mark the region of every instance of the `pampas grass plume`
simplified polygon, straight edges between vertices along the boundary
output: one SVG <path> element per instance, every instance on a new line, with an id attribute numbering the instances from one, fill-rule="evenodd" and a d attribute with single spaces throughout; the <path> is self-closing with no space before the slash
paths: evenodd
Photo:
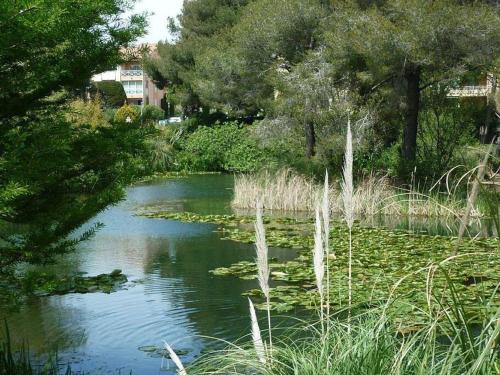
<path id="1" fill-rule="evenodd" d="M 322 228 L 320 214 L 320 210 L 319 205 L 316 209 L 315 231 L 314 242 L 314 249 L 313 262 L 317 288 L 320 295 L 321 301 L 323 300 L 323 282 L 325 270 L 324 259 L 324 254 L 322 232 Z"/>
<path id="2" fill-rule="evenodd" d="M 348 266 L 348 331 L 350 332 L 351 309 L 352 303 L 352 229 L 354 221 L 353 189 L 353 158 L 352 137 L 350 120 L 349 118 L 346 139 L 346 147 L 344 161 L 343 173 L 342 192 L 344 211 L 344 218 L 347 224 L 349 231 L 349 243 Z"/>
<path id="3" fill-rule="evenodd" d="M 248 299 L 251 319 L 251 326 L 252 338 L 255 350 L 258 358 L 261 363 L 265 364 L 266 362 L 265 351 L 263 342 L 261 337 L 261 333 L 258 322 L 254 306 L 250 298 Z"/>
<path id="4" fill-rule="evenodd" d="M 167 342 L 164 342 L 165 348 L 169 354 L 171 359 L 177 367 L 179 375 L 187 375 L 187 373 L 179 357 L 178 356 Z"/>
<path id="5" fill-rule="evenodd" d="M 258 279 L 260 287 L 264 295 L 268 298 L 270 290 L 269 285 L 269 277 L 270 271 L 268 263 L 268 248 L 266 242 L 265 235 L 265 231 L 263 223 L 262 207 L 261 203 L 257 203 L 256 218 L 255 228 L 256 236 L 256 251 L 257 259 Z"/>
<path id="6" fill-rule="evenodd" d="M 268 262 L 268 249 L 265 237 L 265 231 L 263 223 L 263 215 L 262 210 L 263 210 L 261 202 L 257 202 L 256 207 L 256 221 L 255 225 L 256 239 L 256 246 L 258 278 L 259 284 L 262 291 L 266 298 L 268 320 L 269 338 L 269 348 L 272 352 L 272 337 L 271 328 L 270 305 L 270 293 L 269 280 L 270 270 Z"/>
<path id="7" fill-rule="evenodd" d="M 342 192 L 343 204 L 343 208 L 344 218 L 349 228 L 352 229 L 353 224 L 354 220 L 353 183 L 353 159 L 352 136 L 351 129 L 350 120 L 348 120 L 348 124 L 346 140 L 346 145 L 343 170 Z"/>

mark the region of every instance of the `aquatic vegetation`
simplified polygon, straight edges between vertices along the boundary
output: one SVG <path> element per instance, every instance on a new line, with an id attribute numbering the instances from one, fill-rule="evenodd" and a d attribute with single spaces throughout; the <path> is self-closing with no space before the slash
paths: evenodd
<path id="1" fill-rule="evenodd" d="M 446 251 L 455 251 L 453 238 L 424 236 L 386 231 L 385 236 L 389 239 L 384 248 L 377 249 L 382 255 L 368 263 L 363 262 L 377 244 L 369 242 L 368 251 L 356 245 L 356 257 L 352 258 L 352 247 L 359 234 L 353 231 L 353 222 L 346 213 L 347 228 L 338 226 L 344 231 L 337 237 L 349 244 L 348 250 L 343 246 L 332 266 L 341 265 L 335 274 L 338 282 L 335 286 L 340 296 L 348 300 L 346 320 L 344 306 L 337 305 L 332 316 L 326 316 L 327 330 L 324 329 L 322 271 L 318 272 L 323 266 L 322 229 L 318 208 L 316 214 L 314 252 L 306 248 L 297 260 L 283 264 L 294 264 L 305 276 L 298 285 L 279 285 L 271 289 L 271 297 L 283 291 L 284 298 L 274 306 L 277 310 L 320 297 L 320 322 L 301 322 L 298 328 L 286 328 L 275 342 L 274 350 L 269 352 L 269 361 L 262 356 L 262 340 L 253 305 L 250 300 L 253 348 L 247 344 L 232 343 L 224 349 L 201 358 L 188 368 L 190 374 L 305 374 L 450 374 L 486 374 L 498 373 L 498 353 L 495 346 L 500 334 L 498 297 L 499 279 L 489 283 L 498 273 L 498 239 L 482 240 L 480 245 L 471 240 L 461 246 L 462 254 L 447 256 Z M 412 257 L 403 263 L 400 258 L 387 273 L 398 277 L 393 280 L 383 273 L 381 285 L 376 285 L 373 275 L 365 275 L 361 271 L 381 267 L 376 261 L 386 261 L 380 271 L 384 272 L 394 259 L 395 248 Z M 266 300 L 265 307 L 269 314 L 269 296 L 268 287 L 264 291 L 256 289 L 245 294 L 255 297 L 265 293 Z M 259 273 L 261 266 L 248 262 L 234 268 L 245 274 L 245 266 Z M 290 273 L 286 268 L 280 271 L 278 265 L 278 271 L 269 272 L 277 279 L 286 279 Z M 464 271 L 484 272 L 482 276 L 462 278 L 459 272 Z M 262 246 L 263 229 L 256 226 L 257 249 Z M 471 291 L 466 289 L 474 285 L 481 289 L 475 300 L 470 301 Z M 371 297 L 361 293 L 368 290 L 373 285 Z M 346 291 L 344 280 L 347 272 L 349 283 Z M 414 270 L 413 262 L 424 264 Z M 372 296 L 379 290 L 386 295 Z M 360 275 L 355 282 L 351 284 L 351 278 Z M 312 309 L 318 310 L 318 304 L 311 304 Z M 353 296 L 358 306 L 352 306 Z M 307 280 L 311 283 L 307 285 L 300 283 Z M 486 258 L 487 264 L 480 264 Z M 346 211 L 349 205 L 347 196 Z"/>
<path id="2" fill-rule="evenodd" d="M 157 358 L 170 358 L 170 354 L 166 349 L 165 347 L 162 347 L 154 345 L 144 345 L 146 346 L 142 346 L 138 347 L 138 350 L 148 354 L 150 357 Z M 176 355 L 181 357 L 187 355 L 193 350 L 181 348 L 183 349 L 175 349 L 175 351 Z"/>
<path id="3" fill-rule="evenodd" d="M 29 351 L 26 346 L 22 346 L 19 350 L 15 350 L 12 345 L 9 329 L 7 323 L 5 323 L 5 341 L 0 343 L 0 375 L 57 375 L 62 374 L 62 370 L 59 365 L 57 359 L 57 355 L 51 355 L 47 361 L 41 365 L 37 366 L 34 365 L 31 360 Z M 71 368 L 68 366 L 63 374 L 68 375 L 72 374 Z"/>
<path id="4" fill-rule="evenodd" d="M 432 263 L 437 263 L 453 255 L 456 242 L 456 237 L 417 235 L 406 231 L 364 227 L 355 222 L 352 229 L 352 247 L 357 250 L 352 262 L 352 284 L 353 310 L 372 305 L 383 303 L 398 280 L 410 274 L 399 287 L 397 293 L 403 304 L 411 302 L 412 307 L 426 305 L 425 285 L 426 279 L 424 273 L 414 273 Z M 296 308 L 316 309 L 320 304 L 312 265 L 314 242 L 313 235 L 314 225 L 311 219 L 305 220 L 265 218 L 266 226 L 266 241 L 269 247 L 290 248 L 299 252 L 294 260 L 283 262 L 276 259 L 269 259 L 271 285 L 270 304 L 272 310 L 280 312 L 290 311 Z M 496 238 L 480 238 L 476 239 L 463 239 L 458 250 L 459 257 L 444 265 L 456 285 L 457 293 L 470 310 L 478 314 L 485 313 L 477 302 L 488 296 L 500 282 L 500 241 Z M 348 253 L 349 243 L 348 226 L 339 222 L 332 222 L 329 239 L 330 249 L 335 249 L 335 260 L 329 263 L 330 281 L 330 306 L 334 312 L 348 305 L 348 291 L 343 278 L 348 269 Z M 151 214 L 151 217 L 165 217 L 169 219 L 215 223 L 220 225 L 219 230 L 223 239 L 246 243 L 255 243 L 255 234 L 251 227 L 245 224 L 252 218 L 229 215 L 196 215 L 188 213 L 166 214 Z M 257 278 L 257 269 L 254 262 L 242 261 L 227 267 L 219 267 L 210 272 L 217 276 L 234 277 L 250 280 Z M 401 316 L 421 322 L 423 317 L 418 309 L 407 307 Z M 443 274 L 437 274 L 433 281 L 438 290 L 447 283 Z M 262 297 L 260 289 L 246 291 L 245 296 Z M 265 309 L 265 303 L 255 303 L 256 308 Z M 495 305 L 499 304 L 499 298 L 495 294 Z"/>
<path id="5" fill-rule="evenodd" d="M 29 275 L 24 279 L 24 288 L 26 292 L 38 296 L 58 295 L 72 293 L 94 293 L 96 292 L 111 293 L 121 289 L 128 280 L 121 270 L 117 269 L 108 274 L 102 274 L 94 276 L 73 275 L 62 277 L 53 274 L 41 273 L 37 272 Z"/>
<path id="6" fill-rule="evenodd" d="M 201 215 L 193 213 L 187 212 L 176 213 L 174 212 L 145 212 L 143 213 L 138 213 L 138 215 L 150 218 L 156 218 L 186 222 L 194 222 L 230 225 L 240 224 L 245 223 L 253 223 L 254 218 L 247 216 L 223 215 Z"/>

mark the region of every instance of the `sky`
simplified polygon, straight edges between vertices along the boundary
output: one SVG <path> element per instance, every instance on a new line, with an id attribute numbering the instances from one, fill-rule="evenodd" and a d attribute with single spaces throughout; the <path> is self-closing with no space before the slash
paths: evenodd
<path id="1" fill-rule="evenodd" d="M 144 42 L 153 43 L 164 40 L 168 37 L 167 22 L 167 17 L 174 17 L 181 13 L 183 0 L 138 0 L 134 11 L 138 13 L 142 12 L 155 13 L 149 17 L 149 25 L 147 35 L 146 35 L 138 41 L 144 43 Z"/>

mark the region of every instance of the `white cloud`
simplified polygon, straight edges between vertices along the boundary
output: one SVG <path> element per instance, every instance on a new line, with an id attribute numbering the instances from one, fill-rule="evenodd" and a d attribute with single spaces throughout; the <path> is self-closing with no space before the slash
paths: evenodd
<path id="1" fill-rule="evenodd" d="M 181 13 L 183 2 L 183 0 L 139 0 L 135 7 L 134 12 L 138 13 L 143 12 L 154 13 L 149 16 L 149 24 L 147 34 L 143 38 L 139 39 L 139 42 L 148 42 L 153 43 L 167 39 L 168 35 L 167 24 L 167 17 L 175 17 Z"/>

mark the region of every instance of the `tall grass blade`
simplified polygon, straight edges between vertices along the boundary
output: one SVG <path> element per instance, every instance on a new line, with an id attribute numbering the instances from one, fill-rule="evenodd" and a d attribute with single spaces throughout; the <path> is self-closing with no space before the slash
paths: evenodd
<path id="1" fill-rule="evenodd" d="M 483 159 L 478 169 L 476 177 L 474 181 L 473 186 L 467 200 L 467 206 L 465 211 L 462 217 L 457 240 L 455 251 L 457 251 L 461 240 L 469 223 L 470 217 L 475 204 L 479 194 L 481 184 L 483 180 L 486 171 L 486 167 L 490 156 L 493 150 L 494 140 L 493 140 L 489 147 L 486 154 Z"/>

